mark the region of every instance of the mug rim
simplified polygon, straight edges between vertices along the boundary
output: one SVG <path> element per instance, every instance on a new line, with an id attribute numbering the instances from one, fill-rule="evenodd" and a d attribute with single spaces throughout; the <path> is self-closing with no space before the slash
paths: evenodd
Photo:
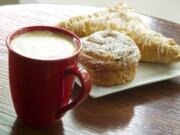
<path id="1" fill-rule="evenodd" d="M 66 29 L 53 26 L 41 25 L 35 25 L 33 26 L 29 26 L 20 28 L 9 34 L 6 39 L 6 45 L 9 51 L 11 51 L 17 55 L 18 55 L 27 59 L 29 59 L 37 61 L 54 61 L 65 60 L 70 59 L 78 55 L 81 50 L 82 46 L 82 44 L 79 37 L 74 33 Z M 77 48 L 75 53 L 74 53 L 70 56 L 64 58 L 48 59 L 42 59 L 34 58 L 23 55 L 19 53 L 18 53 L 11 48 L 11 43 L 14 38 L 19 35 L 30 32 L 35 31 L 41 31 L 43 30 L 48 30 L 48 31 L 60 33 L 66 35 L 68 39 L 69 38 L 73 41 L 74 45 L 76 45 Z M 75 41 L 72 40 L 76 39 L 75 40 Z"/>

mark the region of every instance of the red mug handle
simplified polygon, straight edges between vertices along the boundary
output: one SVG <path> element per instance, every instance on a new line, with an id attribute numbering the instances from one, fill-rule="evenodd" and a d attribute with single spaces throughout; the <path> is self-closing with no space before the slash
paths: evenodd
<path id="1" fill-rule="evenodd" d="M 74 67 L 67 68 L 65 71 L 64 76 L 75 75 L 78 77 L 81 83 L 82 88 L 81 91 L 78 96 L 74 100 L 64 107 L 59 109 L 58 111 L 57 118 L 61 117 L 65 112 L 71 109 L 77 105 L 78 105 L 85 100 L 87 96 L 88 96 L 91 89 L 92 82 L 89 74 L 86 70 L 79 67 L 72 66 Z"/>

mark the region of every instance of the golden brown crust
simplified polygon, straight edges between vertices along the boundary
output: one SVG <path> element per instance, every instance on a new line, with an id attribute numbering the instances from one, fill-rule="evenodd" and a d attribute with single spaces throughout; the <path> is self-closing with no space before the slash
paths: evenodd
<path id="1" fill-rule="evenodd" d="M 143 22 L 139 15 L 134 12 L 133 9 L 125 4 L 121 4 L 111 8 L 110 8 L 102 12 L 96 13 L 89 15 L 74 17 L 72 19 L 59 23 L 58 26 L 61 27 L 68 29 L 74 32 L 81 37 L 83 37 L 91 34 L 97 31 L 108 29 L 117 31 L 124 32 L 134 40 L 138 46 L 141 52 L 142 58 L 141 56 L 141 61 L 149 62 L 164 63 L 168 63 L 179 62 L 180 60 L 180 47 L 173 39 L 169 38 L 166 37 L 159 33 L 155 31 L 151 30 L 149 26 Z"/>
<path id="2" fill-rule="evenodd" d="M 117 18 L 125 16 L 123 19 L 129 19 L 126 17 L 126 13 L 134 10 L 128 5 L 124 3 L 120 3 L 119 5 L 115 6 L 104 11 L 98 12 L 92 14 L 86 15 L 76 16 L 69 19 L 61 22 L 55 25 L 58 27 L 64 28 L 69 30 L 77 34 L 78 36 L 83 37 L 87 36 L 97 31 L 108 29 L 114 30 L 116 29 L 116 25 L 108 26 L 107 28 L 107 25 L 102 25 L 101 22 L 98 26 L 98 22 L 95 21 L 100 20 L 108 20 L 111 18 Z"/>
<path id="3" fill-rule="evenodd" d="M 136 72 L 136 68 L 137 70 L 138 63 L 128 63 L 128 65 L 125 65 L 122 63 L 117 62 L 113 61 L 102 61 L 97 63 L 94 57 L 84 54 L 86 53 L 81 52 L 79 59 L 79 61 L 89 73 L 92 78 L 94 84 L 102 86 L 111 86 L 121 84 L 123 84 L 130 81 L 134 79 Z"/>
<path id="4" fill-rule="evenodd" d="M 122 69 L 122 68 L 112 71 L 98 70 L 93 69 L 95 68 L 91 68 L 85 67 L 85 68 L 89 73 L 93 79 L 93 83 L 97 85 L 104 86 L 109 86 L 107 87 L 115 85 L 122 84 L 126 83 L 134 79 L 136 73 L 137 65 L 132 65 L 130 66 L 129 67 L 129 68 Z"/>
<path id="5" fill-rule="evenodd" d="M 95 57 L 87 54 L 82 51 L 80 54 L 79 61 L 82 64 L 86 67 L 90 69 L 95 69 L 97 71 L 112 71 L 123 70 L 127 67 L 132 65 L 123 65 L 125 64 L 123 63 L 122 63 L 114 61 L 109 61 L 108 59 L 104 59 L 103 61 L 98 59 Z M 137 65 L 137 62 L 136 64 L 134 63 L 133 65 Z"/>
<path id="6" fill-rule="evenodd" d="M 104 31 L 100 31 L 93 34 L 86 38 L 82 39 L 82 52 L 81 50 L 79 61 L 89 72 L 92 78 L 94 84 L 104 86 L 110 86 L 124 83 L 129 81 L 133 79 L 134 78 L 137 66 L 140 59 L 140 52 L 133 41 L 127 36 L 124 34 L 116 31 L 106 30 Z"/>

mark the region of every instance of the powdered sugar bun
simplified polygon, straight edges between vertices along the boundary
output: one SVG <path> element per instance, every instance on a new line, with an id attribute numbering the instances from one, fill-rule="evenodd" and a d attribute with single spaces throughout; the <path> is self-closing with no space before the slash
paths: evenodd
<path id="1" fill-rule="evenodd" d="M 92 77 L 94 83 L 98 85 L 109 86 L 120 84 L 124 83 L 133 79 L 135 75 L 136 69 L 137 66 L 141 56 L 140 57 L 140 52 L 138 48 L 133 40 L 123 33 L 122 33 L 115 31 L 109 30 L 105 30 L 103 31 L 95 32 L 95 33 L 89 36 L 82 39 L 82 45 L 83 45 L 81 54 L 80 55 L 80 63 L 82 63 L 89 72 Z"/>

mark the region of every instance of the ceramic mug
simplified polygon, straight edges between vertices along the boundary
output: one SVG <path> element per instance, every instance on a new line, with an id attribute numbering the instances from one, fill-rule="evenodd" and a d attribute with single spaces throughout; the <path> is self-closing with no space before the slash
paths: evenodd
<path id="1" fill-rule="evenodd" d="M 14 32 L 7 37 L 6 42 L 8 50 L 9 60 L 9 70 L 10 88 L 14 106 L 18 117 L 21 121 L 31 126 L 38 127 L 47 127 L 52 125 L 58 122 L 58 119 L 62 117 L 66 112 L 82 102 L 88 95 L 90 91 L 91 87 L 91 80 L 89 75 L 87 71 L 77 66 L 78 56 L 81 49 L 81 44 L 80 40 L 76 35 L 69 31 L 59 28 L 48 26 L 32 26 L 28 27 L 22 28 Z M 62 58 L 53 60 L 43 60 L 30 58 L 19 54 L 11 48 L 11 43 L 14 38 L 24 33 L 29 32 L 36 31 L 40 31 L 42 30 L 47 30 L 53 32 L 64 34 L 74 42 L 74 44 L 77 48 L 76 52 L 71 56 L 66 58 Z M 74 76 L 78 77 L 82 85 L 82 89 L 80 93 L 77 98 L 70 102 L 72 91 L 73 90 Z"/>

